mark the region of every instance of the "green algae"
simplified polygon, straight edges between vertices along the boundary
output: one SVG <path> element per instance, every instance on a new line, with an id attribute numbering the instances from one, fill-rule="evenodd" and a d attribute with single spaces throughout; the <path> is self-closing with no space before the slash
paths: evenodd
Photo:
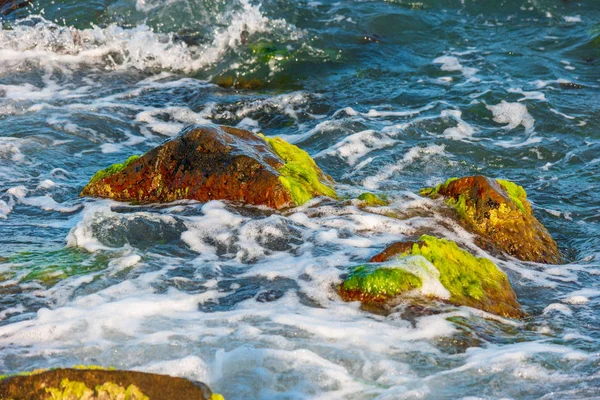
<path id="1" fill-rule="evenodd" d="M 349 293 L 359 293 L 362 298 L 369 300 L 383 300 L 421 287 L 422 283 L 421 279 L 415 275 L 400 268 L 377 268 L 366 265 L 362 265 L 354 268 L 348 276 L 341 286 L 341 291 Z"/>
<path id="2" fill-rule="evenodd" d="M 30 376 L 35 375 L 49 371 L 57 369 L 58 368 L 38 369 L 30 371 L 18 372 L 19 373 L 0 375 L 0 380 L 5 379 L 10 377 L 21 376 Z M 107 367 L 95 365 L 76 365 L 69 368 L 80 370 L 97 370 L 112 371 L 117 370 L 113 367 Z"/>
<path id="3" fill-rule="evenodd" d="M 135 385 L 131 384 L 126 388 L 115 383 L 111 382 L 107 382 L 102 385 L 98 385 L 94 388 L 97 394 L 97 398 L 116 400 L 149 400 L 149 397 L 143 394 L 141 390 Z"/>
<path id="4" fill-rule="evenodd" d="M 385 206 L 389 205 L 389 202 L 383 198 L 372 193 L 367 192 L 360 194 L 357 199 L 362 201 L 365 205 L 370 206 Z"/>
<path id="5" fill-rule="evenodd" d="M 527 196 L 526 192 L 523 187 L 516 184 L 507 180 L 495 179 L 506 191 L 510 198 L 513 202 L 523 213 L 527 213 L 526 209 L 525 204 L 527 204 Z"/>
<path id="6" fill-rule="evenodd" d="M 95 173 L 91 179 L 88 184 L 89 185 L 100 180 L 113 175 L 123 170 L 133 162 L 141 157 L 138 155 L 132 155 L 123 163 L 117 163 Z"/>
<path id="7" fill-rule="evenodd" d="M 46 392 L 50 395 L 49 399 L 56 400 L 88 400 L 92 399 L 94 392 L 89 388 L 82 382 L 74 381 L 70 381 L 67 377 L 60 382 L 59 388 L 54 387 L 46 388 Z"/>
<path id="8" fill-rule="evenodd" d="M 97 385 L 94 390 L 90 389 L 84 382 L 74 381 L 65 378 L 60 383 L 59 387 L 52 387 L 44 389 L 49 395 L 49 400 L 92 400 L 96 399 L 115 400 L 149 400 L 149 397 L 145 396 L 138 387 L 132 384 L 125 388 L 113 382 L 106 382 L 101 385 Z"/>
<path id="9" fill-rule="evenodd" d="M 486 295 L 486 285 L 501 290 L 501 283 L 507 281 L 506 275 L 490 260 L 476 257 L 464 250 L 460 249 L 456 243 L 443 239 L 439 239 L 425 234 L 419 239 L 421 243 L 415 243 L 411 251 L 411 255 L 421 255 L 433 264 L 440 272 L 440 282 L 451 294 L 450 301 L 459 304 L 470 304 L 466 299 L 483 300 Z"/>
<path id="10" fill-rule="evenodd" d="M 459 179 L 458 177 L 450 177 L 452 178 L 448 178 L 445 182 L 439 184 L 434 187 L 431 187 L 423 188 L 418 192 L 422 196 L 436 198 L 439 194 L 440 189 L 442 188 L 446 188 L 450 183 Z"/>
<path id="11" fill-rule="evenodd" d="M 296 206 L 299 206 L 318 196 L 324 196 L 338 198 L 335 190 L 326 183 L 322 182 L 328 180 L 307 152 L 277 137 L 273 138 L 260 135 L 271 147 L 273 151 L 286 163 L 277 170 L 280 173 L 279 180 L 284 187 L 288 190 Z"/>
<path id="12" fill-rule="evenodd" d="M 107 267 L 109 260 L 107 256 L 100 254 L 93 255 L 76 248 L 66 247 L 58 250 L 44 251 L 24 251 L 6 257 L 4 263 L 9 264 L 10 271 L 13 277 L 17 277 L 21 283 L 28 282 L 37 282 L 47 287 L 53 286 L 60 281 L 68 278 L 74 276 L 82 275 L 103 270 Z"/>

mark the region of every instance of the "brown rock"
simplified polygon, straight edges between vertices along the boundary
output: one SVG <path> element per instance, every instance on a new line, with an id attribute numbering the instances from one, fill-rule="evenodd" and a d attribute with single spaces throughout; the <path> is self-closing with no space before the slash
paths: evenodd
<path id="1" fill-rule="evenodd" d="M 483 176 L 472 176 L 456 179 L 451 179 L 435 188 L 423 189 L 420 194 L 435 198 L 441 196 L 446 197 L 446 203 L 452 207 L 456 212 L 462 225 L 469 230 L 479 234 L 482 238 L 477 242 L 483 247 L 497 249 L 505 252 L 521 260 L 543 263 L 556 264 L 562 263 L 563 259 L 556 243 L 547 230 L 533 215 L 530 203 L 526 199 L 526 194 L 523 188 L 509 181 L 491 179 Z"/>
<path id="2" fill-rule="evenodd" d="M 110 400 L 120 398 L 119 394 L 123 395 L 128 389 L 128 397 L 121 397 L 136 400 L 149 399 L 154 400 L 189 399 L 208 400 L 222 398 L 217 395 L 213 395 L 210 389 L 203 383 L 190 381 L 186 379 L 142 372 L 93 369 L 57 369 L 33 374 L 10 377 L 0 380 L 0 399 L 24 400 L 41 399 L 103 399 Z"/>
<path id="3" fill-rule="evenodd" d="M 139 158 L 128 163 L 115 173 L 108 173 L 94 177 L 81 193 L 84 196 L 107 197 L 122 201 L 133 201 L 142 203 L 155 202 L 169 202 L 181 199 L 191 199 L 205 202 L 216 199 L 223 199 L 255 205 L 265 205 L 277 209 L 294 205 L 291 195 L 280 182 L 277 170 L 285 164 L 272 150 L 265 140 L 248 131 L 224 126 L 193 126 L 186 129 L 176 137 L 168 141 Z"/>

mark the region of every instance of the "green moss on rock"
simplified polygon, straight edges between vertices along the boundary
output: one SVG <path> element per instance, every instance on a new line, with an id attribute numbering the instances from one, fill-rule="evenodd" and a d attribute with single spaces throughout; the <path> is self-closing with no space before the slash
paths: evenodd
<path id="1" fill-rule="evenodd" d="M 367 265 L 361 265 L 353 269 L 340 287 L 340 293 L 343 298 L 348 301 L 354 300 L 369 301 L 384 301 L 390 298 L 414 289 L 420 288 L 423 285 L 421 279 L 413 274 L 400 268 L 378 268 Z"/>
<path id="2" fill-rule="evenodd" d="M 506 191 L 509 197 L 522 212 L 529 213 L 525 206 L 526 203 L 528 205 L 526 192 L 523 187 L 516 184 L 507 180 L 495 179 Z"/>
<path id="3" fill-rule="evenodd" d="M 307 152 L 277 137 L 273 138 L 260 135 L 271 147 L 276 154 L 286 163 L 277 170 L 280 174 L 279 179 L 281 183 L 289 192 L 296 206 L 302 205 L 317 196 L 324 196 L 338 198 L 335 190 L 330 186 L 331 182 L 329 178 L 322 172 Z"/>
<path id="4" fill-rule="evenodd" d="M 445 239 L 439 239 L 428 235 L 424 235 L 418 240 L 424 244 L 414 243 L 411 255 L 421 255 L 433 264 L 440 271 L 440 282 L 451 294 L 451 301 L 458 304 L 465 304 L 470 299 L 479 301 L 485 298 L 485 286 L 491 286 L 495 289 L 500 289 L 500 282 L 508 281 L 506 275 L 493 263 L 489 259 L 475 257 L 466 251 L 459 248 L 456 243 Z"/>
<path id="5" fill-rule="evenodd" d="M 391 244 L 382 252 L 371 259 L 372 262 L 385 262 L 393 259 L 406 260 L 410 257 L 419 256 L 433 265 L 439 274 L 435 274 L 441 285 L 447 290 L 449 297 L 444 293 L 442 300 L 446 300 L 456 305 L 477 308 L 499 315 L 511 317 L 520 317 L 524 315 L 505 273 L 488 259 L 476 257 L 461 248 L 454 242 L 444 239 L 440 239 L 424 234 L 417 242 L 400 242 Z M 369 290 L 369 286 L 352 283 L 352 273 L 340 289 L 341 293 L 349 283 L 355 291 Z M 393 287 L 402 283 L 400 279 L 406 281 L 405 277 L 384 276 L 388 279 L 385 285 Z M 431 296 L 442 297 L 441 292 L 429 292 Z M 359 276 L 365 273 L 361 270 Z"/>
<path id="6" fill-rule="evenodd" d="M 60 281 L 72 276 L 87 274 L 105 269 L 109 263 L 106 255 L 98 254 L 91 254 L 76 248 L 67 247 L 58 250 L 42 251 L 27 251 L 16 253 L 5 258 L 4 263 L 9 264 L 9 268 L 12 276 L 17 278 L 21 282 L 30 282 L 34 281 L 48 287 L 52 286 Z"/>
<path id="7" fill-rule="evenodd" d="M 383 198 L 372 193 L 366 192 L 358 196 L 358 200 L 361 200 L 365 205 L 370 206 L 386 206 L 390 203 L 389 202 Z"/>
<path id="8" fill-rule="evenodd" d="M 133 162 L 137 160 L 141 156 L 137 155 L 132 155 L 123 163 L 117 163 L 95 173 L 88 184 L 89 185 L 109 176 L 111 176 L 121 171 Z"/>
<path id="9" fill-rule="evenodd" d="M 488 178 L 480 175 L 460 178 L 453 178 L 434 188 L 426 188 L 421 190 L 420 194 L 433 198 L 443 196 L 445 203 L 455 210 L 459 221 L 465 228 L 481 236 L 475 240 L 479 246 L 489 249 L 501 250 L 521 260 L 557 264 L 564 261 L 555 241 L 547 230 L 534 216 L 525 191 L 521 186 L 506 180 Z"/>
<path id="10" fill-rule="evenodd" d="M 436 198 L 439 196 L 439 192 L 442 188 L 446 188 L 450 183 L 457 180 L 459 178 L 455 177 L 452 177 L 447 179 L 444 183 L 439 184 L 434 187 L 429 187 L 423 188 L 419 191 L 419 195 L 427 197 Z"/>
<path id="11" fill-rule="evenodd" d="M 97 385 L 94 390 L 90 389 L 84 382 L 74 381 L 65 378 L 60 383 L 59 387 L 51 387 L 44 389 L 49 395 L 48 400 L 113 400 L 149 400 L 149 397 L 144 395 L 138 387 L 132 384 L 126 388 L 115 383 L 111 382 L 106 382 L 101 385 Z"/>

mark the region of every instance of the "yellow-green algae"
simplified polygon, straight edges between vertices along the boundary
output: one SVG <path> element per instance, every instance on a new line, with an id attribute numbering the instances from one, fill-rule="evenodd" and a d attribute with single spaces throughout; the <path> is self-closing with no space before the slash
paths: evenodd
<path id="1" fill-rule="evenodd" d="M 88 186 L 97 181 L 102 179 L 113 175 L 123 170 L 129 165 L 136 160 L 141 157 L 138 155 L 132 155 L 123 163 L 117 163 L 95 173 L 89 182 Z"/>
<path id="2" fill-rule="evenodd" d="M 435 198 L 439 195 L 439 192 L 442 187 L 447 187 L 450 183 L 459 179 L 458 177 L 450 177 L 452 178 L 448 178 L 445 182 L 439 184 L 434 187 L 432 187 L 422 188 L 419 192 L 420 195 L 423 196 Z"/>
<path id="3" fill-rule="evenodd" d="M 420 256 L 431 263 L 439 273 L 438 280 L 449 293 L 449 302 L 458 305 L 463 305 L 477 308 L 493 313 L 510 317 L 523 317 L 522 312 L 506 275 L 491 260 L 476 257 L 466 251 L 459 248 L 456 243 L 445 239 L 440 239 L 424 234 L 412 247 L 397 256 L 397 260 L 404 260 L 408 257 Z M 423 285 L 419 277 L 401 268 L 380 268 L 370 265 L 357 267 L 340 286 L 340 294 L 345 300 L 384 301 L 410 290 L 419 288 Z"/>
<path id="4" fill-rule="evenodd" d="M 370 206 L 386 206 L 390 203 L 389 202 L 383 198 L 372 193 L 366 192 L 358 196 L 358 200 L 361 200 L 365 205 Z"/>
<path id="5" fill-rule="evenodd" d="M 365 299 L 374 301 L 383 300 L 423 286 L 420 278 L 411 273 L 399 268 L 378 268 L 367 265 L 361 265 L 354 268 L 342 284 L 341 290 L 349 294 L 354 293 L 358 294 Z"/>
<path id="6" fill-rule="evenodd" d="M 302 205 L 317 196 L 325 196 L 337 198 L 335 190 L 326 183 L 327 179 L 311 157 L 307 152 L 277 137 L 273 138 L 260 135 L 271 147 L 273 150 L 285 163 L 278 171 L 280 173 L 279 180 L 284 187 L 288 190 L 296 206 Z"/>
<path id="7" fill-rule="evenodd" d="M 528 213 L 527 207 L 528 203 L 526 199 L 527 195 L 524 188 L 508 180 L 496 179 L 496 182 L 502 186 L 502 187 L 507 193 L 512 202 L 524 213 Z M 434 187 L 424 188 L 419 191 L 420 195 L 434 198 L 438 197 L 441 188 L 446 188 L 450 183 L 459 179 L 458 177 L 453 177 Z M 467 212 L 466 207 L 466 197 L 463 195 L 459 195 L 458 199 L 447 199 L 446 203 L 455 208 L 459 215 L 462 217 L 466 216 Z"/>
<path id="8" fill-rule="evenodd" d="M 51 368 L 47 369 L 39 369 L 11 374 L 0 375 L 0 380 L 5 379 L 10 377 L 21 376 L 30 376 L 35 375 L 56 369 L 57 368 Z M 70 368 L 80 370 L 104 370 L 108 371 L 117 370 L 113 367 L 107 367 L 95 365 L 76 365 Z"/>
<path id="9" fill-rule="evenodd" d="M 42 251 L 25 251 L 10 255 L 3 259 L 2 263 L 9 264 L 10 279 L 17 277 L 20 282 L 28 282 L 35 281 L 40 283 L 45 286 L 52 286 L 58 282 L 69 277 L 79 275 L 100 271 L 106 268 L 109 260 L 106 255 L 98 254 L 92 255 L 79 249 L 66 247 L 58 250 Z"/>
<path id="10" fill-rule="evenodd" d="M 510 181 L 506 180 L 496 179 L 496 180 L 506 191 L 509 197 L 522 212 L 527 213 L 526 209 L 525 204 L 527 204 L 527 199 L 526 201 L 527 196 L 526 192 L 523 187 L 516 184 Z"/>
<path id="11" fill-rule="evenodd" d="M 433 264 L 440 273 L 440 282 L 451 294 L 450 301 L 457 304 L 468 304 L 467 298 L 482 300 L 486 296 L 484 286 L 490 286 L 501 290 L 501 283 L 508 281 L 506 276 L 491 260 L 476 257 L 464 250 L 460 249 L 456 243 L 445 239 L 440 239 L 424 234 L 419 240 L 423 244 L 415 243 L 411 251 L 411 255 L 421 255 Z"/>
<path id="12" fill-rule="evenodd" d="M 112 400 L 149 400 L 149 397 L 144 395 L 138 387 L 132 384 L 125 388 L 113 382 L 106 382 L 101 385 L 97 385 L 94 390 L 90 389 L 85 383 L 77 381 L 70 381 L 67 377 L 60 382 L 59 388 L 53 387 L 45 389 L 49 396 L 48 400 L 93 400 L 97 399 Z"/>

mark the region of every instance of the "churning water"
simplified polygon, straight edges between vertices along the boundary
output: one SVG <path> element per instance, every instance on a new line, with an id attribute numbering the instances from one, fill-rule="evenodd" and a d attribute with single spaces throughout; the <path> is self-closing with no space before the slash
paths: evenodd
<path id="1" fill-rule="evenodd" d="M 596 0 L 432 0 L 412 1 L 174 0 L 95 0 L 69 3 L 42 0 L 3 19 L 0 37 L 0 374 L 83 363 L 164 373 L 203 381 L 229 399 L 600 398 L 600 2 Z M 338 192 L 352 197 L 366 190 L 387 195 L 393 202 L 387 210 L 367 209 L 322 200 L 282 213 L 219 202 L 139 206 L 77 196 L 95 171 L 150 149 L 194 122 L 227 124 L 282 137 L 311 153 L 319 165 L 338 182 Z M 507 273 L 529 317 L 521 321 L 496 318 L 472 309 L 432 303 L 424 310 L 401 305 L 384 315 L 362 311 L 357 303 L 343 303 L 334 290 L 349 267 L 365 261 L 389 243 L 433 231 L 493 260 Z M 569 260 L 566 265 L 552 266 L 495 258 L 474 246 L 473 237 L 437 209 L 433 201 L 418 197 L 418 188 L 470 173 L 505 178 L 524 186 L 537 216 L 548 228 Z M 223 88 L 213 83 L 261 81 L 250 90 Z"/>

